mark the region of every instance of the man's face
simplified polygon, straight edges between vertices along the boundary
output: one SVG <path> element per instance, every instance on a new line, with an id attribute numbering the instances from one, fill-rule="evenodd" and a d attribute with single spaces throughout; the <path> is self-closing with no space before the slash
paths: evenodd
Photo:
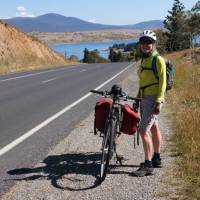
<path id="1" fill-rule="evenodd" d="M 140 43 L 139 41 L 141 52 L 148 55 L 148 54 L 152 54 L 150 53 L 153 51 L 155 42 L 151 39 L 148 37 L 144 37 L 140 38 Z"/>
<path id="2" fill-rule="evenodd" d="M 147 41 L 143 42 L 140 42 L 140 48 L 143 53 L 147 54 L 152 52 L 154 45 L 151 41 Z"/>

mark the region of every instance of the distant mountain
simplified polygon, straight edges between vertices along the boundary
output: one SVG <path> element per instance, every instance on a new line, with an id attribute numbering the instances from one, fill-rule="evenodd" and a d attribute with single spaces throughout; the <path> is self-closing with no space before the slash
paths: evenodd
<path id="1" fill-rule="evenodd" d="M 100 30 L 121 28 L 123 28 L 120 26 L 105 25 L 92 23 L 76 18 L 72 17 L 66 17 L 61 15 L 55 14 L 46 14 L 38 17 L 32 18 L 28 18 L 20 17 L 4 20 L 5 21 L 10 24 L 15 26 L 26 32 L 36 31 L 43 32 L 73 32 L 79 31 Z"/>
<path id="2" fill-rule="evenodd" d="M 162 21 L 158 20 L 143 22 L 133 25 L 124 25 L 120 26 L 112 25 L 107 25 L 88 22 L 77 18 L 71 17 L 67 17 L 60 15 L 52 13 L 50 13 L 33 18 L 27 17 L 20 17 L 3 20 L 10 24 L 15 26 L 26 32 L 30 32 L 34 31 L 41 32 L 67 32 L 88 31 L 104 30 L 115 29 L 123 29 L 127 28 L 130 29 L 134 29 L 159 28 L 163 26 Z"/>
<path id="3" fill-rule="evenodd" d="M 159 20 L 150 20 L 152 21 L 147 21 L 139 23 L 133 25 L 129 25 L 125 26 L 128 28 L 135 29 L 152 29 L 163 28 L 164 24 L 163 25 L 163 21 Z"/>

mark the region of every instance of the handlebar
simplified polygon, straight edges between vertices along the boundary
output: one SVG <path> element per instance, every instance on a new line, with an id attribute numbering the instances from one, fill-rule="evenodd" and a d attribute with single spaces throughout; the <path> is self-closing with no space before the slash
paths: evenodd
<path id="1" fill-rule="evenodd" d="M 122 100 L 127 101 L 127 100 L 131 100 L 138 101 L 138 102 L 142 100 L 141 98 L 132 97 L 125 94 L 127 93 L 123 92 L 122 93 L 121 95 L 118 95 L 118 98 L 122 98 Z M 104 97 L 110 96 L 113 94 L 111 92 L 105 91 L 91 90 L 90 91 L 90 92 L 98 94 Z"/>
<path id="2" fill-rule="evenodd" d="M 143 98 L 139 98 L 128 96 L 127 95 L 127 99 L 128 99 L 136 101 L 141 101 L 142 99 Z"/>
<path id="3" fill-rule="evenodd" d="M 104 91 L 90 90 L 90 92 L 98 94 L 102 95 L 100 96 L 105 96 L 105 93 L 107 93 L 107 91 L 104 92 Z"/>

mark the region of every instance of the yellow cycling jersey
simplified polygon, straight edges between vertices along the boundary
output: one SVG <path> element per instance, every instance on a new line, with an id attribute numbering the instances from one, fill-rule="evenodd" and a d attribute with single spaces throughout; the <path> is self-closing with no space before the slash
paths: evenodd
<path id="1" fill-rule="evenodd" d="M 141 66 L 138 72 L 139 78 L 139 91 L 138 95 L 143 98 L 144 97 L 149 96 L 153 96 L 156 98 L 156 102 L 160 103 L 164 101 L 164 97 L 166 89 L 166 65 L 164 60 L 161 56 L 157 56 L 156 63 L 158 74 L 159 79 L 156 78 L 152 69 L 152 60 L 154 56 L 158 54 L 159 53 L 155 50 L 154 50 L 151 56 L 148 57 L 143 59 L 141 63 Z M 148 68 L 151 70 L 145 70 L 147 69 L 142 70 L 142 68 Z"/>

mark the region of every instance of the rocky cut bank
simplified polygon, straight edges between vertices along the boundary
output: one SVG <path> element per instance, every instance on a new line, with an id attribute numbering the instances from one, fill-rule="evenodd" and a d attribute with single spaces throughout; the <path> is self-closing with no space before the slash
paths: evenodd
<path id="1" fill-rule="evenodd" d="M 46 66 L 56 66 L 70 64 L 70 61 L 67 60 L 62 56 L 58 54 L 44 44 L 34 37 L 32 37 L 23 32 L 16 28 L 0 20 L 0 73 L 16 72 L 17 71 L 40 68 Z"/>

